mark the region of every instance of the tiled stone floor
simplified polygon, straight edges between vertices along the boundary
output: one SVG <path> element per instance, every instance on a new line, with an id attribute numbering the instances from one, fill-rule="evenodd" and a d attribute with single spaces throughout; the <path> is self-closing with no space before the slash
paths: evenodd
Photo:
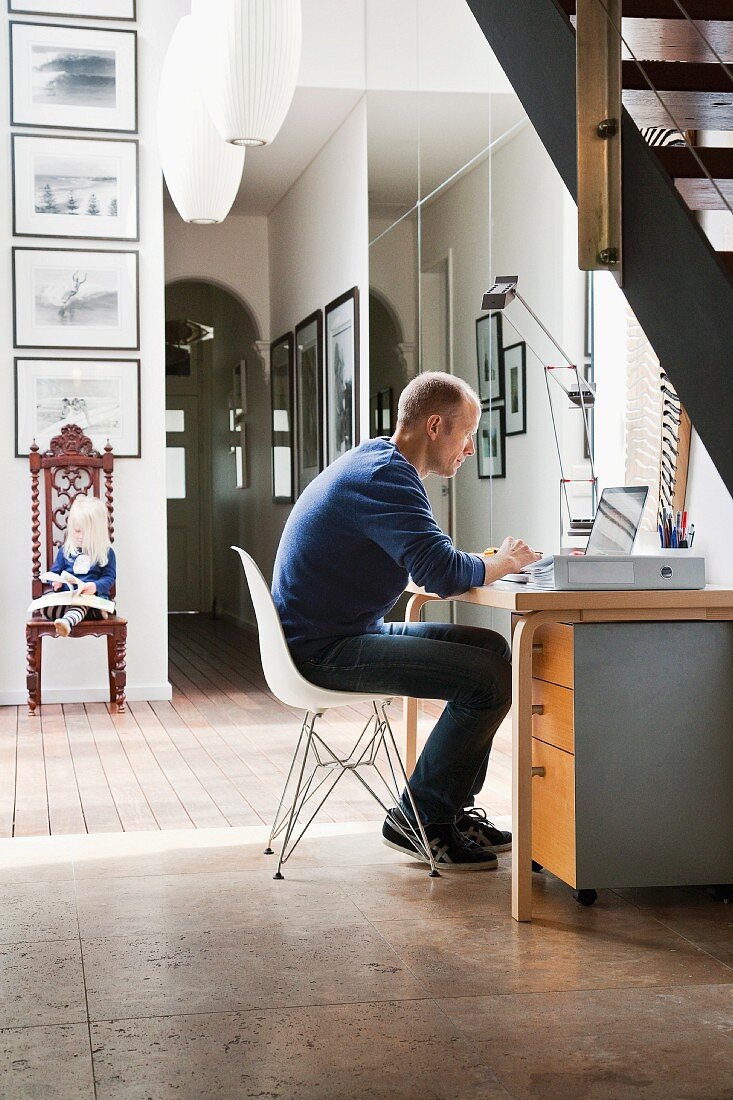
<path id="1" fill-rule="evenodd" d="M 602 892 L 596 907 L 581 909 L 567 888 L 550 876 L 535 876 L 535 921 L 520 926 L 509 919 L 509 855 L 496 873 L 428 879 L 426 872 L 380 845 L 372 824 L 323 824 L 300 847 L 281 882 L 272 881 L 273 862 L 262 855 L 264 828 L 14 839 L 0 842 L 0 1098 L 260 1098 L 270 1100 L 542 1097 L 560 1100 L 733 1099 L 733 907 L 714 902 L 703 890 Z"/>

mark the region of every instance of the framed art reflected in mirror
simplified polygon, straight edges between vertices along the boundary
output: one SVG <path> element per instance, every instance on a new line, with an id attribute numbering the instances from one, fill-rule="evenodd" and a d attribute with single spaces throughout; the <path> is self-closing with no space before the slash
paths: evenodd
<path id="1" fill-rule="evenodd" d="M 287 333 L 272 344 L 270 355 L 271 392 L 272 486 L 272 498 L 274 502 L 292 503 L 294 499 L 294 431 L 293 408 L 293 338 L 291 333 Z"/>
<path id="2" fill-rule="evenodd" d="M 504 397 L 504 382 L 502 338 L 502 318 L 499 312 L 480 317 L 476 321 L 476 336 L 478 379 L 478 392 L 481 403 L 501 401 Z"/>
<path id="3" fill-rule="evenodd" d="M 478 474 L 479 478 L 484 479 L 490 478 L 499 479 L 506 477 L 505 413 L 503 405 L 483 410 L 480 417 L 477 435 L 477 452 Z"/>
<path id="4" fill-rule="evenodd" d="M 511 436 L 526 433 L 527 427 L 526 394 L 526 345 L 523 341 L 503 348 L 503 356 L 505 387 L 506 427 L 506 435 Z"/>
<path id="5" fill-rule="evenodd" d="M 325 394 L 326 416 L 326 464 L 345 453 L 358 443 L 359 403 L 359 295 L 358 288 L 354 287 L 327 305 L 325 311 Z"/>
<path id="6" fill-rule="evenodd" d="M 295 378 L 297 430 L 297 496 L 301 493 L 323 468 L 324 460 L 323 416 L 324 394 L 323 363 L 323 313 L 320 309 L 301 322 L 295 329 Z"/>

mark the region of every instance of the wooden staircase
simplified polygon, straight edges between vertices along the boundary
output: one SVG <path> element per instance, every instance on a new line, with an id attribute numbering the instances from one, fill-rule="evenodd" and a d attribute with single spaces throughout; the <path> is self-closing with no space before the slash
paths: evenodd
<path id="1" fill-rule="evenodd" d="M 733 253 L 715 252 L 700 228 L 698 211 L 728 209 L 687 147 L 649 147 L 639 129 L 652 126 L 671 129 L 675 126 L 631 57 L 637 57 L 683 131 L 733 130 L 733 0 L 680 0 L 727 67 L 719 63 L 673 0 L 623 0 L 623 36 L 627 46 L 622 63 L 623 110 L 622 127 L 623 185 L 624 293 L 678 392 L 729 491 L 733 488 Z M 466 0 L 573 197 L 577 197 L 574 0 Z M 725 199 L 733 206 L 733 148 L 696 147 L 696 151 Z"/>

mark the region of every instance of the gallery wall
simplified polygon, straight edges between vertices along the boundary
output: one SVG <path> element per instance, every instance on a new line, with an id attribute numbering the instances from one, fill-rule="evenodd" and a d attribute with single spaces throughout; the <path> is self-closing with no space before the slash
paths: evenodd
<path id="1" fill-rule="evenodd" d="M 158 75 L 173 26 L 189 5 L 174 0 L 165 4 L 138 3 L 138 22 L 123 25 L 137 31 L 139 125 L 137 134 L 125 135 L 139 139 L 140 241 L 136 243 L 28 238 L 14 242 L 11 237 L 10 127 L 4 125 L 5 167 L 0 174 L 0 208 L 6 213 L 0 276 L 4 292 L 0 297 L 0 324 L 4 333 L 0 379 L 0 474 L 5 549 L 0 579 L 3 625 L 0 637 L 0 704 L 21 703 L 25 698 L 25 658 L 24 625 L 30 594 L 31 568 L 30 483 L 27 458 L 14 458 L 14 407 L 10 249 L 12 243 L 41 247 L 126 248 L 139 252 L 140 352 L 101 351 L 23 350 L 22 356 L 98 358 L 138 357 L 141 364 L 141 457 L 118 459 L 115 468 L 115 547 L 119 561 L 118 608 L 129 621 L 127 661 L 127 698 L 168 699 L 166 597 L 166 523 L 164 469 L 163 227 L 161 178 L 156 148 L 154 112 Z M 106 647 L 103 641 L 93 639 L 51 640 L 44 643 L 43 676 L 44 702 L 101 700 L 107 697 Z M 8 120 L 8 15 L 3 11 L 0 29 L 0 117 Z M 79 136 L 78 131 L 13 128 L 16 132 Z M 13 16 L 17 20 L 70 24 L 74 20 Z M 89 19 L 76 25 L 104 28 L 124 26 Z M 82 136 L 106 138 L 123 135 L 86 132 Z"/>

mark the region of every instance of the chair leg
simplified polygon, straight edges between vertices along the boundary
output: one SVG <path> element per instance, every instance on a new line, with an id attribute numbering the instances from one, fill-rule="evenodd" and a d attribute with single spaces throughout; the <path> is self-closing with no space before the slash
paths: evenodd
<path id="1" fill-rule="evenodd" d="M 115 704 L 118 713 L 124 713 L 126 698 L 125 694 L 126 678 L 126 649 L 127 629 L 126 625 L 122 625 L 116 633 L 107 637 L 108 659 L 108 669 L 110 693 L 110 703 Z"/>
<path id="2" fill-rule="evenodd" d="M 291 762 L 282 793 L 273 821 L 271 831 L 264 854 L 269 855 L 273 854 L 272 844 L 284 821 L 284 817 L 281 818 L 281 812 L 285 803 L 287 791 L 295 768 L 298 755 L 309 725 L 310 714 L 306 712 L 301 728 L 298 740 Z"/>
<path id="3" fill-rule="evenodd" d="M 34 715 L 37 707 L 41 706 L 41 675 L 42 653 L 42 636 L 28 629 L 26 629 L 28 710 L 30 717 Z"/>
<path id="4" fill-rule="evenodd" d="M 416 846 L 430 866 L 430 877 L 440 877 L 423 825 L 412 794 L 401 756 L 397 747 L 386 712 L 386 704 L 380 708 L 375 702 L 376 731 L 373 740 L 362 753 L 362 757 L 350 766 L 353 773 L 366 789 L 385 810 L 389 808 L 378 794 L 365 779 L 362 773 L 365 768 L 372 767 L 393 800 L 399 803 L 403 787 L 406 791 L 417 827 L 416 829 L 406 818 L 406 828 L 402 828 L 397 820 L 394 825 L 410 843 Z M 384 749 L 390 774 L 389 778 L 382 774 L 377 763 L 377 756 L 380 746 Z"/>

